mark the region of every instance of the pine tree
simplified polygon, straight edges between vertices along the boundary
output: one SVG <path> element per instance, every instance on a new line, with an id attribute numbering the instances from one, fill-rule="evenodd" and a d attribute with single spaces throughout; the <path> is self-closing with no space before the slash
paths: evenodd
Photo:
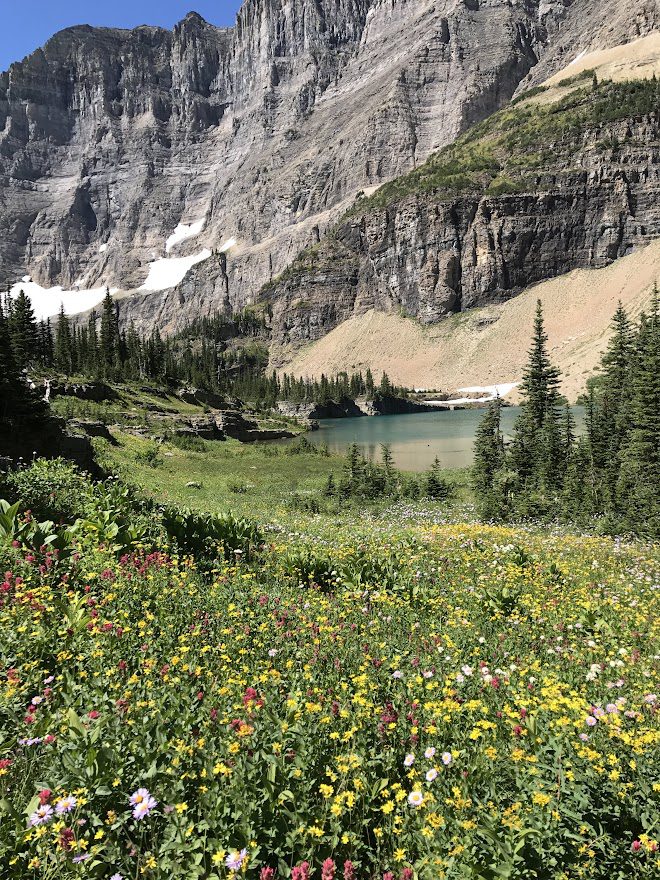
<path id="1" fill-rule="evenodd" d="M 657 287 L 654 289 L 649 316 L 641 320 L 635 344 L 635 356 L 631 379 L 630 420 L 630 433 L 621 450 L 621 467 L 617 490 L 618 509 L 622 512 L 624 525 L 631 530 L 652 537 L 660 537 L 660 312 Z"/>
<path id="2" fill-rule="evenodd" d="M 544 326 L 544 321 L 541 301 L 537 300 L 532 345 L 528 353 L 528 363 L 523 375 L 523 380 L 520 387 L 524 400 L 524 406 L 530 416 L 535 427 L 539 429 L 543 427 L 547 416 L 552 413 L 559 401 L 559 390 L 560 370 L 551 363 L 547 350 L 548 339 Z"/>
<path id="3" fill-rule="evenodd" d="M 563 449 L 559 391 L 560 371 L 551 363 L 547 350 L 548 337 L 545 331 L 542 307 L 539 299 L 536 309 L 532 344 L 528 354 L 528 361 L 520 388 L 522 395 L 521 412 L 516 422 L 509 458 L 514 480 L 517 509 L 522 516 L 546 516 L 559 506 L 559 498 L 566 467 L 566 457 Z"/>
<path id="4" fill-rule="evenodd" d="M 99 345 L 100 374 L 105 378 L 113 378 L 116 372 L 117 362 L 118 343 L 115 308 L 113 301 L 108 289 L 107 290 L 102 304 L 101 327 Z"/>
<path id="5" fill-rule="evenodd" d="M 435 457 L 434 461 L 429 471 L 425 476 L 424 483 L 425 492 L 428 498 L 446 500 L 452 495 L 452 487 L 445 479 L 442 474 L 441 464 L 439 458 Z"/>
<path id="6" fill-rule="evenodd" d="M 14 359 L 19 370 L 25 370 L 37 360 L 38 340 L 37 325 L 30 301 L 22 289 L 13 303 L 9 320 L 9 331 Z"/>
<path id="7" fill-rule="evenodd" d="M 67 376 L 73 374 L 73 347 L 70 323 L 68 318 L 65 313 L 63 304 L 61 306 L 56 327 L 54 355 L 55 364 L 56 368 Z"/>
<path id="8" fill-rule="evenodd" d="M 46 413 L 46 407 L 39 393 L 22 377 L 20 368 L 15 359 L 12 345 L 9 321 L 5 314 L 4 308 L 0 303 L 0 452 L 13 452 L 16 448 L 16 442 L 24 439 L 26 429 L 31 430 L 35 428 L 40 429 L 42 421 Z"/>
<path id="9" fill-rule="evenodd" d="M 472 484 L 482 516 L 487 519 L 495 519 L 501 515 L 505 506 L 505 499 L 499 496 L 496 480 L 497 474 L 504 466 L 504 444 L 501 428 L 501 413 L 502 403 L 499 397 L 491 403 L 476 432 L 474 447 L 474 462 L 472 470 Z"/>

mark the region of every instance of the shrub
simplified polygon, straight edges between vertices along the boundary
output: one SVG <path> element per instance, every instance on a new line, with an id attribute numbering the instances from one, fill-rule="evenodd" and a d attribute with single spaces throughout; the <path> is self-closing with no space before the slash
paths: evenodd
<path id="1" fill-rule="evenodd" d="M 27 468 L 9 474 L 5 480 L 3 492 L 11 501 L 19 501 L 23 511 L 30 510 L 36 520 L 51 520 L 55 522 L 73 522 L 93 507 L 93 487 L 90 478 L 71 463 L 59 458 L 54 460 L 38 459 Z"/>
<path id="2" fill-rule="evenodd" d="M 263 542 L 263 535 L 257 524 L 246 518 L 236 518 L 230 513 L 220 516 L 168 508 L 163 513 L 162 522 L 170 542 L 174 544 L 185 553 L 189 554 L 206 564 L 212 564 L 219 556 L 229 560 L 241 554 L 247 559 L 251 558 L 255 551 Z"/>

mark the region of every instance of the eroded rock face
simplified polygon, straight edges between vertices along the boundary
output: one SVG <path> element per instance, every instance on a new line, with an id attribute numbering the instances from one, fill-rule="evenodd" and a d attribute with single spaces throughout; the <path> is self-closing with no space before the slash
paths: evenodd
<path id="1" fill-rule="evenodd" d="M 505 104 L 545 50 L 566 9 L 563 0 L 342 0 L 246 0 L 232 29 L 217 29 L 192 13 L 171 32 L 150 26 L 128 31 L 82 27 L 67 29 L 0 77 L 0 284 L 15 282 L 27 271 L 42 285 L 138 287 L 146 278 L 148 262 L 165 255 L 165 241 L 179 223 L 204 220 L 203 232 L 176 245 L 169 256 L 192 254 L 236 238 L 236 246 L 197 265 L 174 292 L 142 293 L 122 302 L 122 310 L 144 328 L 157 321 L 167 332 L 198 315 L 249 303 L 263 284 L 283 270 L 303 246 L 318 240 L 361 189 L 372 187 L 415 166 L 471 124 Z"/>
<path id="2" fill-rule="evenodd" d="M 579 268 L 599 268 L 660 236 L 660 112 L 641 118 L 624 120 L 586 133 L 577 154 L 563 155 L 561 144 L 556 144 L 554 165 L 535 175 L 527 191 L 499 195 L 470 195 L 441 200 L 432 194 L 411 195 L 389 206 L 358 215 L 338 228 L 332 241 L 266 291 L 273 307 L 273 335 L 275 343 L 292 347 L 320 338 L 348 317 L 372 309 L 400 311 L 425 323 L 434 323 L 449 314 L 509 298 L 531 284 Z"/>

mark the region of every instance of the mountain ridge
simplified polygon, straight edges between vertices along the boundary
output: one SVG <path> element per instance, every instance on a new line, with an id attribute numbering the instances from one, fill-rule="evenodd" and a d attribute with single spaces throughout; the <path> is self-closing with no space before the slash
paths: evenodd
<path id="1" fill-rule="evenodd" d="M 193 317 L 221 310 L 240 309 L 262 299 L 262 285 L 274 283 L 304 248 L 319 247 L 362 191 L 368 194 L 416 167 L 543 76 L 566 65 L 566 54 L 579 47 L 614 45 L 657 27 L 657 4 L 648 0 L 607 1 L 594 18 L 592 0 L 510 3 L 499 0 L 422 0 L 345 0 L 331 2 L 245 0 L 233 28 L 217 28 L 192 11 L 170 31 L 146 25 L 132 30 L 78 26 L 55 35 L 44 47 L 0 76 L 0 283 L 15 285 L 26 272 L 43 288 L 100 289 L 104 283 L 116 289 L 122 322 L 171 332 Z M 348 272 L 335 311 L 354 284 Z M 442 317 L 443 309 L 430 309 L 430 320 Z M 161 281 L 154 287 L 152 267 L 158 268 Z M 287 293 L 279 305 L 280 313 L 288 309 Z"/>

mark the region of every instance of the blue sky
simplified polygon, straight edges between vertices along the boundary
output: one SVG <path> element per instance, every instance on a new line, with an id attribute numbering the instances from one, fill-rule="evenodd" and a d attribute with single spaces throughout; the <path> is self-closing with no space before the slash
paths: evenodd
<path id="1" fill-rule="evenodd" d="M 158 25 L 170 28 L 192 10 L 196 11 L 211 23 L 221 26 L 232 25 L 242 0 L 100 0 L 13 0 L 0 0 L 0 71 L 6 70 L 13 61 L 20 60 L 42 44 L 59 29 L 78 24 L 86 24 L 129 28 L 142 24 Z"/>

